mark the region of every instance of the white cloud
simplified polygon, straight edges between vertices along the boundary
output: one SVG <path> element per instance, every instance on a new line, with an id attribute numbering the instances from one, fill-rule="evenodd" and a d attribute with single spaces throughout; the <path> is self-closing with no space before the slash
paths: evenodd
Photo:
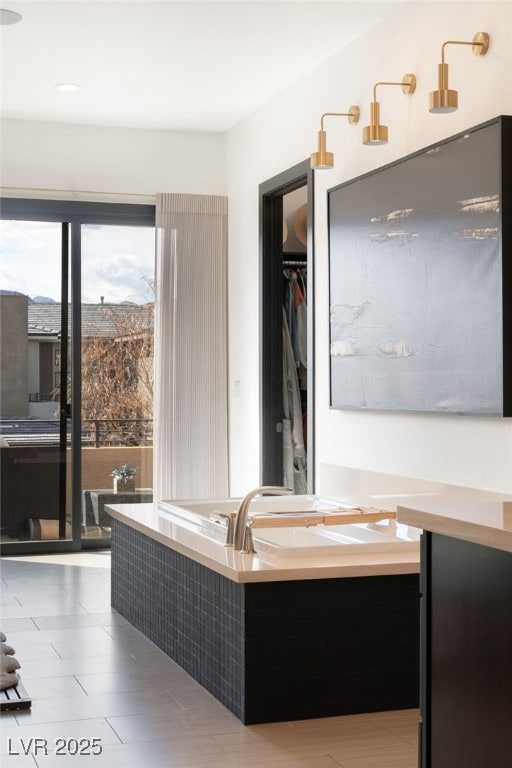
<path id="1" fill-rule="evenodd" d="M 82 302 L 87 303 L 98 303 L 103 295 L 106 303 L 125 301 L 143 302 L 153 299 L 146 280 L 154 277 L 154 229 L 146 227 L 84 225 L 82 232 Z M 61 224 L 57 223 L 22 222 L 1 220 L 0 225 L 0 289 L 18 291 L 31 296 L 44 295 L 60 301 Z"/>

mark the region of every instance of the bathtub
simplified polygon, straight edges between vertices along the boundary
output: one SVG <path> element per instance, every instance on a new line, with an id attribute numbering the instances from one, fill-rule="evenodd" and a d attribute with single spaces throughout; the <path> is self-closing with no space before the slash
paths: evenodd
<path id="1" fill-rule="evenodd" d="M 252 528 L 256 554 L 244 553 L 225 546 L 226 528 L 211 516 L 237 511 L 241 499 L 222 499 L 214 501 L 165 501 L 158 504 L 108 505 L 112 520 L 112 606 L 246 724 L 296 720 L 418 707 L 420 598 L 418 530 L 390 521 L 360 524 L 275 528 Z M 419 493 L 389 495 L 379 490 L 379 496 L 349 498 L 350 504 L 337 498 L 312 496 L 262 497 L 251 502 L 250 511 L 323 517 L 326 509 L 345 509 L 360 503 L 394 510 Z"/>
<path id="2" fill-rule="evenodd" d="M 256 554 L 240 552 L 225 546 L 226 528 L 210 516 L 237 511 L 240 500 L 186 501 L 112 506 L 112 606 L 234 713 L 245 724 L 296 720 L 416 707 L 418 703 L 419 623 L 418 532 L 390 522 L 277 528 L 252 528 Z M 324 510 L 350 508 L 339 500 L 313 496 L 256 498 L 250 511 L 324 516 Z"/>
<path id="3" fill-rule="evenodd" d="M 376 523 L 337 525 L 320 524 L 307 527 L 254 527 L 253 539 L 256 552 L 260 557 L 283 558 L 328 556 L 401 551 L 418 551 L 420 533 L 418 529 L 396 523 L 394 518 Z M 241 499 L 224 499 L 220 500 L 203 500 L 165 501 L 159 502 L 159 514 L 221 545 L 225 543 L 225 525 L 219 515 L 237 512 Z M 348 509 L 353 506 L 338 500 L 311 495 L 297 496 L 259 497 L 251 501 L 251 513 L 271 513 L 286 516 L 303 514 L 310 520 L 317 515 L 323 518 L 323 512 Z"/>
<path id="4" fill-rule="evenodd" d="M 402 551 L 407 550 L 418 551 L 420 531 L 398 524 L 391 520 L 384 523 L 375 523 L 331 526 L 321 525 L 309 528 L 256 529 L 253 534 L 256 549 L 261 553 L 277 557 L 309 556 L 344 554 L 359 554 L 378 551 L 383 552 Z"/>

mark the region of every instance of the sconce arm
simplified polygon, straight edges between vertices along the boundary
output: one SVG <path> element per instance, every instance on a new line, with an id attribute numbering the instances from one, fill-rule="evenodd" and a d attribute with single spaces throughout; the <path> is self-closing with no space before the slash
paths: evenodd
<path id="1" fill-rule="evenodd" d="M 348 109 L 351 111 L 344 113 L 337 113 L 327 112 L 321 115 L 321 130 L 324 131 L 324 118 L 332 116 L 340 116 L 349 117 L 349 124 L 355 124 L 359 121 L 360 113 L 360 108 L 357 106 L 352 106 Z"/>
<path id="2" fill-rule="evenodd" d="M 478 56 L 482 56 L 486 54 L 489 48 L 489 34 L 484 32 L 479 32 L 474 37 L 472 41 L 465 41 L 449 40 L 443 43 L 441 51 L 441 62 L 445 64 L 445 47 L 448 45 L 471 45 L 473 54 Z"/>
<path id="3" fill-rule="evenodd" d="M 378 86 L 386 85 L 387 86 L 401 86 L 403 93 L 407 95 L 411 95 L 415 91 L 416 85 L 416 78 L 414 74 L 405 74 L 401 82 L 380 81 L 376 83 L 373 88 L 373 101 L 376 102 L 377 100 L 376 90 Z"/>

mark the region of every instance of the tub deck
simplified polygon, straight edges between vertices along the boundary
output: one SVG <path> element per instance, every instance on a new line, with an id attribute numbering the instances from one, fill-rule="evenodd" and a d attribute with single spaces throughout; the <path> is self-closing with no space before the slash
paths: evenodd
<path id="1" fill-rule="evenodd" d="M 224 546 L 225 530 L 223 525 L 206 523 L 209 534 L 205 533 L 204 524 L 193 514 L 190 519 L 178 518 L 167 509 L 159 509 L 153 504 L 127 505 L 108 505 L 107 509 L 113 519 L 125 524 L 163 546 L 181 554 L 237 583 L 267 582 L 408 574 L 417 574 L 419 570 L 419 545 L 405 542 L 399 549 L 387 548 L 383 545 L 366 548 L 361 545 L 351 546 L 331 540 L 326 535 L 316 538 L 317 550 L 313 548 L 311 540 L 307 546 L 272 546 L 270 534 L 279 534 L 279 530 L 259 529 L 253 532 L 257 554 L 245 554 Z M 306 533 L 313 534 L 313 529 L 305 529 Z M 287 532 L 304 530 L 291 528 Z M 208 520 L 210 512 L 203 517 Z"/>

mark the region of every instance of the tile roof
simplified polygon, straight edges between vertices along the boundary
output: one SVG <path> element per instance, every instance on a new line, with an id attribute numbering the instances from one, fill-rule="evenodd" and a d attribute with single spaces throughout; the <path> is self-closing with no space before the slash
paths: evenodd
<path id="1" fill-rule="evenodd" d="M 87 337 L 99 335 L 107 337 L 114 337 L 119 335 L 119 324 L 131 317 L 140 317 L 140 323 L 139 330 L 143 328 L 153 329 L 153 304 L 138 305 L 134 304 L 82 304 L 81 312 L 82 316 L 82 337 Z M 60 327 L 61 303 L 55 303 L 49 304 L 36 303 L 28 305 L 28 336 L 54 335 L 60 333 Z M 71 317 L 71 306 L 69 312 Z"/>

